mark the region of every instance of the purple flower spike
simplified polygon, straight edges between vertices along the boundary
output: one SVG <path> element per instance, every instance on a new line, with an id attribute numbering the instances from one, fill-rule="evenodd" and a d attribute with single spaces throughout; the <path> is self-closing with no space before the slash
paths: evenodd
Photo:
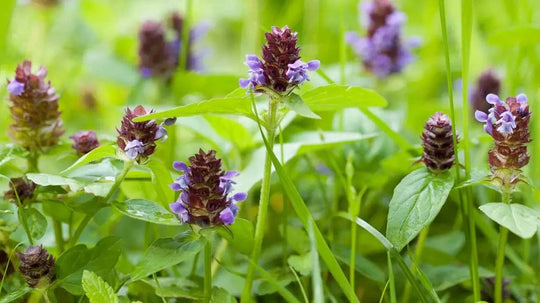
<path id="1" fill-rule="evenodd" d="M 231 195 L 232 187 L 235 182 L 231 179 L 239 174 L 235 171 L 228 171 L 226 172 L 221 169 L 221 160 L 215 157 L 216 152 L 212 150 L 206 153 L 200 149 L 199 153 L 189 158 L 190 164 L 189 166 L 183 162 L 175 161 L 173 165 L 175 169 L 184 173 L 175 183 L 170 185 L 171 189 L 177 191 L 181 190 L 182 192 L 176 202 L 170 205 L 172 211 L 178 215 L 182 221 L 191 224 L 196 224 L 203 227 L 212 226 L 229 225 L 233 223 L 238 209 L 236 202 L 242 201 L 246 199 L 247 193 L 236 193 Z"/>
<path id="2" fill-rule="evenodd" d="M 8 93 L 19 96 L 20 95 L 24 92 L 25 84 L 17 81 L 17 80 L 13 79 L 7 86 Z"/>
<path id="3" fill-rule="evenodd" d="M 117 129 L 118 132 L 117 143 L 120 148 L 125 151 L 128 157 L 139 163 L 146 160 L 151 155 L 155 152 L 156 142 L 160 137 L 157 135 L 159 131 L 160 126 L 153 120 L 141 122 L 133 122 L 133 118 L 152 113 L 153 111 L 147 111 L 143 106 L 139 105 L 132 110 L 128 107 L 122 120 L 122 124 L 120 129 Z"/>
<path id="4" fill-rule="evenodd" d="M 403 41 L 401 32 L 407 16 L 402 12 L 396 10 L 390 0 L 374 0 L 373 2 L 367 3 L 363 2 L 360 8 L 362 16 L 363 25 L 367 27 L 367 35 L 364 39 L 354 33 L 348 32 L 345 38 L 347 42 L 353 49 L 356 55 L 361 56 L 363 66 L 369 71 L 381 78 L 385 78 L 391 74 L 400 72 L 406 66 L 413 61 L 413 56 L 411 50 L 419 46 L 418 39 L 414 38 L 410 40 Z"/>

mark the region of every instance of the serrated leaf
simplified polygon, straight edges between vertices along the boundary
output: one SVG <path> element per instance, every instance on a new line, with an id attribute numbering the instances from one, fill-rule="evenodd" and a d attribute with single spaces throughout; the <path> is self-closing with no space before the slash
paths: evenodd
<path id="1" fill-rule="evenodd" d="M 111 286 L 107 283 L 100 277 L 93 272 L 84 269 L 82 279 L 82 286 L 84 290 L 86 295 L 91 303 L 117 303 L 119 302 L 118 298 L 115 293 Z"/>
<path id="2" fill-rule="evenodd" d="M 335 111 L 351 107 L 357 107 L 361 108 L 368 107 L 383 107 L 387 105 L 386 100 L 379 94 L 372 90 L 354 86 L 339 85 L 335 84 L 330 84 L 330 85 L 318 87 L 301 95 L 303 100 L 311 110 L 315 112 L 324 111 Z"/>
<path id="3" fill-rule="evenodd" d="M 521 204 L 491 203 L 486 203 L 478 208 L 491 219 L 509 230 L 520 237 L 526 239 L 531 238 L 536 232 L 540 223 L 540 214 L 535 210 Z"/>
<path id="4" fill-rule="evenodd" d="M 236 218 L 234 223 L 231 225 L 226 227 L 222 227 L 217 230 L 220 235 L 228 241 L 230 245 L 242 253 L 246 254 L 250 254 L 253 247 L 254 235 L 254 231 L 253 224 L 249 221 L 245 219 L 241 218 Z"/>
<path id="5" fill-rule="evenodd" d="M 112 202 L 113 207 L 120 212 L 132 218 L 157 224 L 164 225 L 170 225 L 177 226 L 181 225 L 180 220 L 171 212 L 165 209 L 156 202 L 144 199 L 130 199 L 122 202 L 116 201 Z"/>
<path id="6" fill-rule="evenodd" d="M 108 237 L 100 240 L 93 249 L 88 249 L 85 245 L 79 244 L 67 250 L 57 259 L 55 267 L 56 275 L 57 280 L 53 283 L 64 288 L 69 292 L 76 295 L 82 295 L 84 292 L 81 285 L 83 270 L 90 270 L 102 277 L 108 277 L 109 273 L 114 269 L 122 250 L 120 239 L 115 237 Z"/>
<path id="7" fill-rule="evenodd" d="M 219 287 L 213 287 L 211 293 L 210 303 L 235 303 L 237 302 L 236 298 L 224 289 Z"/>
<path id="8" fill-rule="evenodd" d="M 298 95 L 293 93 L 286 99 L 285 103 L 288 107 L 299 115 L 305 117 L 315 119 L 321 119 L 321 117 L 316 114 L 310 109 L 308 105 L 304 103 L 303 98 Z"/>
<path id="9" fill-rule="evenodd" d="M 454 179 L 452 174 L 448 171 L 438 174 L 434 174 L 425 168 L 421 168 L 414 171 L 404 177 L 394 190 L 394 193 L 389 205 L 388 222 L 387 227 L 386 236 L 395 247 L 400 250 L 412 240 L 422 229 L 430 224 L 435 218 L 446 201 L 449 194 L 454 184 Z"/>
<path id="10" fill-rule="evenodd" d="M 177 236 L 174 238 L 165 238 L 159 239 L 152 243 L 150 247 L 145 252 L 142 259 L 133 272 L 130 280 L 135 281 L 143 278 L 156 272 L 175 265 L 192 257 L 200 251 L 205 244 L 205 240 L 190 232 L 186 232 Z"/>

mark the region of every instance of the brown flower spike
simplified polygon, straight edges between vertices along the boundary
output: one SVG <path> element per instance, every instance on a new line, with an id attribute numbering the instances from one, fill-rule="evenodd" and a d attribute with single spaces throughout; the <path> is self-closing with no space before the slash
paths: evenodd
<path id="1" fill-rule="evenodd" d="M 448 116 L 440 112 L 436 112 L 425 124 L 425 130 L 422 134 L 422 144 L 424 149 L 424 153 L 422 159 L 428 169 L 434 172 L 438 172 L 445 171 L 452 167 L 455 159 L 454 151 L 454 147 L 452 135 L 452 126 Z"/>
<path id="2" fill-rule="evenodd" d="M 29 286 L 34 287 L 45 285 L 47 285 L 55 279 L 55 272 L 54 268 L 55 262 L 54 257 L 45 249 L 41 246 L 29 246 L 24 253 L 17 253 L 20 260 L 19 270 L 26 279 Z"/>
<path id="3" fill-rule="evenodd" d="M 55 89 L 51 86 L 50 81 L 46 82 L 47 69 L 41 66 L 35 74 L 31 72 L 33 64 L 29 61 L 25 61 L 20 65 L 18 65 L 14 79 L 8 82 L 7 88 L 10 95 L 9 99 L 13 104 L 10 106 L 11 116 L 14 122 L 10 126 L 9 134 L 15 142 L 30 151 L 41 151 L 44 147 L 48 147 L 56 145 L 60 136 L 65 132 L 62 129 L 62 122 L 60 118 L 61 113 L 58 109 L 58 103 L 59 95 L 55 93 Z"/>

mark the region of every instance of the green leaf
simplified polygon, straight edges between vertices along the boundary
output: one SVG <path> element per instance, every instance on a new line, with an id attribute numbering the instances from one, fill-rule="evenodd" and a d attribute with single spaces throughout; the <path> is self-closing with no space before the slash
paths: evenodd
<path id="1" fill-rule="evenodd" d="M 82 165 L 90 162 L 99 160 L 106 157 L 113 157 L 117 154 L 115 148 L 111 145 L 102 145 L 95 149 L 84 155 L 69 167 L 68 167 L 59 174 L 64 175 L 68 172 Z"/>
<path id="2" fill-rule="evenodd" d="M 254 262 L 251 259 L 247 258 L 246 259 L 255 269 L 258 273 L 263 279 L 263 280 L 269 284 L 288 302 L 297 303 L 301 303 L 286 287 L 281 284 L 287 281 L 282 280 L 284 279 L 278 280 L 274 276 Z"/>
<path id="3" fill-rule="evenodd" d="M 448 171 L 438 174 L 433 174 L 425 168 L 421 168 L 414 171 L 404 177 L 394 190 L 393 196 L 390 202 L 386 235 L 389 241 L 399 250 L 409 243 L 422 229 L 430 224 L 435 218 L 446 201 L 454 182 L 453 175 Z"/>
<path id="4" fill-rule="evenodd" d="M 306 105 L 314 112 L 325 111 L 335 111 L 351 107 L 357 107 L 361 108 L 366 107 L 383 107 L 387 105 L 386 100 L 379 94 L 372 90 L 359 87 L 331 84 L 326 86 L 322 86 L 314 89 L 303 94 L 302 98 Z"/>
<path id="5" fill-rule="evenodd" d="M 157 203 L 149 200 L 141 199 L 130 199 L 122 202 L 116 201 L 112 202 L 112 206 L 117 210 L 127 216 L 140 220 L 162 225 L 170 225 L 177 226 L 181 225 L 180 220 L 171 212 L 165 209 Z"/>
<path id="6" fill-rule="evenodd" d="M 203 248 L 205 241 L 193 233 L 186 232 L 173 238 L 165 238 L 159 239 L 152 243 L 150 247 L 145 252 L 142 259 L 133 272 L 130 281 L 136 281 L 154 273 L 182 262 L 198 253 Z"/>
<path id="7" fill-rule="evenodd" d="M 101 277 L 97 275 L 92 271 L 84 270 L 82 278 L 82 285 L 86 295 L 91 303 L 119 303 L 118 297 L 110 285 L 104 281 Z"/>
<path id="8" fill-rule="evenodd" d="M 33 289 L 26 285 L 23 286 L 15 290 L 10 292 L 4 296 L 0 298 L 0 303 L 7 303 L 14 302 L 32 291 L 32 290 Z M 18 301 L 16 302 L 20 302 L 22 301 Z"/>
<path id="9" fill-rule="evenodd" d="M 242 150 L 246 150 L 255 145 L 252 134 L 240 123 L 225 117 L 218 116 L 214 115 L 205 115 L 204 118 L 216 133 L 221 137 L 233 143 L 238 149 Z"/>
<path id="10" fill-rule="evenodd" d="M 262 132 L 263 137 L 268 154 L 274 166 L 284 190 L 289 198 L 295 212 L 301 221 L 305 229 L 308 230 L 311 223 L 312 224 L 318 251 L 320 256 L 323 260 L 339 286 L 347 297 L 349 301 L 355 302 L 359 302 L 353 290 L 340 266 L 325 240 L 301 196 L 286 172 L 285 171 L 269 145 Z"/>
<path id="11" fill-rule="evenodd" d="M 229 242 L 230 245 L 242 253 L 246 254 L 246 255 L 250 254 L 253 248 L 254 235 L 254 231 L 253 224 L 249 221 L 245 219 L 241 218 L 236 218 L 234 223 L 232 225 L 224 227 L 217 229 L 218 233 Z"/>
<path id="12" fill-rule="evenodd" d="M 210 303 L 235 303 L 237 302 L 236 298 L 224 289 L 219 287 L 213 287 L 211 293 Z"/>
<path id="13" fill-rule="evenodd" d="M 434 286 L 435 290 L 442 291 L 459 284 L 470 280 L 470 272 L 468 267 L 460 265 L 448 264 L 447 265 L 437 266 L 433 266 L 425 265 L 424 268 L 425 273 Z M 479 276 L 483 278 L 492 277 L 493 273 L 482 268 L 479 268 Z"/>
<path id="14" fill-rule="evenodd" d="M 38 185 L 47 186 L 68 186 L 71 191 L 77 191 L 81 189 L 83 185 L 77 181 L 73 179 L 55 175 L 40 173 L 28 173 L 26 177 Z"/>
<path id="15" fill-rule="evenodd" d="M 61 222 L 70 223 L 72 212 L 72 210 L 65 205 L 63 201 L 55 200 L 43 200 L 42 202 L 43 210 L 44 214 L 53 218 Z"/>
<path id="16" fill-rule="evenodd" d="M 310 252 L 307 253 L 303 255 L 292 255 L 287 258 L 287 263 L 303 276 L 307 276 L 311 274 L 313 268 L 312 263 L 312 257 Z"/>
<path id="17" fill-rule="evenodd" d="M 154 290 L 155 294 L 161 297 L 170 298 L 183 298 L 193 300 L 203 300 L 204 296 L 202 288 L 202 285 L 189 279 L 185 277 L 169 276 L 171 277 L 156 277 L 156 279 L 149 278 L 147 279 L 142 279 L 129 284 L 130 286 L 135 285 L 138 283 L 144 283 L 151 286 Z"/>
<path id="18" fill-rule="evenodd" d="M 34 240 L 39 240 L 45 235 L 47 227 L 47 220 L 41 212 L 34 208 L 23 208 L 22 210 L 27 222 L 30 234 Z"/>
<path id="19" fill-rule="evenodd" d="M 122 246 L 119 238 L 113 237 L 108 237 L 100 240 L 93 249 L 89 249 L 84 245 L 80 244 L 73 247 L 64 252 L 57 260 L 55 268 L 57 280 L 53 283 L 64 288 L 69 292 L 75 295 L 82 295 L 84 292 L 81 283 L 83 272 L 85 270 L 93 271 L 110 283 L 110 274 L 114 269 L 122 250 Z"/>
<path id="20" fill-rule="evenodd" d="M 321 117 L 316 114 L 310 109 L 308 105 L 305 104 L 302 98 L 298 95 L 293 93 L 286 99 L 285 103 L 288 107 L 299 115 L 308 118 L 317 119 L 321 119 Z"/>
<path id="21" fill-rule="evenodd" d="M 174 201 L 174 191 L 168 185 L 174 182 L 169 171 L 165 166 L 163 162 L 158 160 L 153 159 L 144 165 L 151 170 L 152 182 L 153 185 L 160 203 L 163 206 L 167 206 Z"/>
<path id="22" fill-rule="evenodd" d="M 179 117 L 208 114 L 232 114 L 243 115 L 254 119 L 251 108 L 251 101 L 245 93 L 245 89 L 237 89 L 227 96 L 223 98 L 217 98 L 190 104 L 159 112 L 137 117 L 132 120 L 136 122 L 146 121 L 152 119 L 162 118 Z M 239 97 L 238 93 L 239 90 L 243 92 Z"/>
<path id="23" fill-rule="evenodd" d="M 538 226 L 540 222 L 540 214 L 535 210 L 524 205 L 518 204 L 494 203 L 486 203 L 478 208 L 491 219 L 509 230 L 520 237 L 526 239 L 530 238 L 535 234 L 538 229 Z"/>
<path id="24" fill-rule="evenodd" d="M 490 44 L 505 47 L 532 45 L 540 43 L 540 27 L 534 26 L 518 26 L 497 31 L 488 36 L 487 40 Z"/>

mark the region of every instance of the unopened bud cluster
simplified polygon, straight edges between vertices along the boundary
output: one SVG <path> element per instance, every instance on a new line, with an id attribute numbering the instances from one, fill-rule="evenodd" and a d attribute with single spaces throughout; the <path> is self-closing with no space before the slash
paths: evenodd
<path id="1" fill-rule="evenodd" d="M 33 182 L 23 177 L 19 177 L 17 178 L 11 178 L 9 182 L 9 190 L 4 192 L 4 200 L 9 201 L 15 202 L 16 204 L 19 200 L 22 205 L 26 201 L 32 199 L 37 185 Z"/>
<path id="2" fill-rule="evenodd" d="M 452 167 L 455 160 L 453 138 L 451 121 L 448 116 L 440 112 L 436 112 L 425 124 L 424 131 L 422 134 L 422 143 L 424 150 L 422 160 L 425 164 L 427 168 L 434 172 L 438 172 L 445 171 Z"/>
<path id="3" fill-rule="evenodd" d="M 26 279 L 29 286 L 36 287 L 47 285 L 53 281 L 55 277 L 55 261 L 53 256 L 49 254 L 49 252 L 41 246 L 29 246 L 24 253 L 17 253 L 20 260 L 19 270 Z"/>

